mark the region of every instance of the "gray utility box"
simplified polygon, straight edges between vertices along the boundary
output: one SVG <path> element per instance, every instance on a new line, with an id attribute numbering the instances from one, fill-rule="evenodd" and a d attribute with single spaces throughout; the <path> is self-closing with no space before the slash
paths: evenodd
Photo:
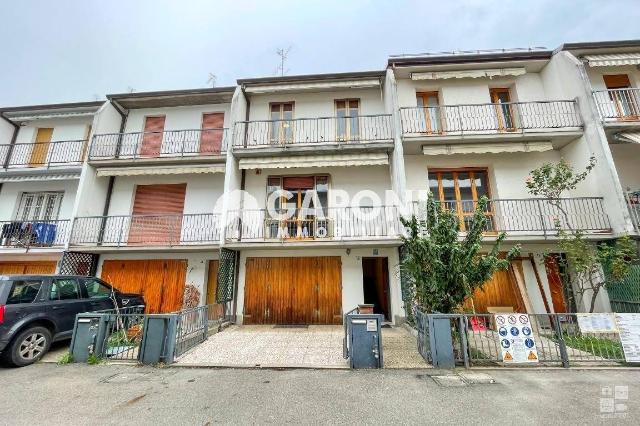
<path id="1" fill-rule="evenodd" d="M 348 354 L 350 361 L 350 367 L 354 369 L 374 369 L 383 367 L 383 358 L 381 328 L 383 319 L 383 315 L 375 314 L 358 314 L 354 313 L 346 315 L 347 327 L 347 342 Z"/>
<path id="2" fill-rule="evenodd" d="M 89 354 L 93 353 L 99 356 L 102 350 L 101 346 L 104 341 L 104 334 L 106 330 L 104 326 L 103 315 L 99 314 L 94 314 L 86 313 L 77 315 L 72 335 L 70 350 L 75 362 L 86 362 L 88 358 Z"/>

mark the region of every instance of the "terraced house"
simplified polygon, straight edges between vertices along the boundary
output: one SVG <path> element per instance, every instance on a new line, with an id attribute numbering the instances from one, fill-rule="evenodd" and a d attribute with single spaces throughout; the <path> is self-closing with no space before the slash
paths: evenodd
<path id="1" fill-rule="evenodd" d="M 235 87 L 107 95 L 107 102 L 2 109 L 0 125 L 2 251 L 0 255 L 0 273 L 31 271 L 95 273 L 125 291 L 143 291 L 150 312 L 170 312 L 185 306 L 216 304 L 218 312 L 245 324 L 340 324 L 344 313 L 365 302 L 391 322 L 401 322 L 406 315 L 399 269 L 402 231 L 400 215 L 421 214 L 421 203 L 429 192 L 459 216 L 462 235 L 480 196 L 489 196 L 487 243 L 506 230 L 509 245 L 520 243 L 524 250 L 508 271 L 498 273 L 464 306 L 477 312 L 512 311 L 543 313 L 585 310 L 585 306 L 560 279 L 558 265 L 541 254 L 556 250 L 556 220 L 565 228 L 580 228 L 592 242 L 608 240 L 627 234 L 638 236 L 639 177 L 637 170 L 640 116 L 635 85 L 639 84 L 640 41 L 566 44 L 555 50 L 525 49 L 392 56 L 382 71 L 240 79 Z M 581 169 L 593 155 L 599 160 L 589 178 L 573 191 L 552 202 L 528 194 L 525 183 L 531 169 L 564 159 Z M 597 310 L 611 310 L 606 292 L 599 296 Z"/>

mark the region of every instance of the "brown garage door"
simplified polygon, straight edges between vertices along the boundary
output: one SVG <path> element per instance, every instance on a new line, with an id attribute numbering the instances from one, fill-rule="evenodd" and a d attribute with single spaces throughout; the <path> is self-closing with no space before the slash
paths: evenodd
<path id="1" fill-rule="evenodd" d="M 51 274 L 55 273 L 57 263 L 54 261 L 33 261 L 31 262 L 0 262 L 0 274 Z"/>
<path id="2" fill-rule="evenodd" d="M 182 309 L 187 265 L 187 260 L 105 260 L 102 267 L 101 277 L 123 292 L 143 294 L 145 300 L 147 313 L 166 313 Z"/>
<path id="3" fill-rule="evenodd" d="M 293 257 L 291 258 L 248 258 L 246 264 L 245 285 L 244 318 L 246 324 L 342 324 L 341 261 L 339 257 Z"/>

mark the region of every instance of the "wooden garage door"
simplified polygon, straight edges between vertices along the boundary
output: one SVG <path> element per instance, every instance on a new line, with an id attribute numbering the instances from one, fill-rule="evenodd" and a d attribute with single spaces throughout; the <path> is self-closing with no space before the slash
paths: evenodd
<path id="1" fill-rule="evenodd" d="M 34 261 L 32 262 L 0 262 L 0 274 L 53 274 L 56 270 L 57 262 L 53 261 Z"/>
<path id="2" fill-rule="evenodd" d="M 517 285 L 512 266 L 508 270 L 495 272 L 492 278 L 488 281 L 480 288 L 476 289 L 471 299 L 467 299 L 464 304 L 465 309 L 473 310 L 478 313 L 488 313 L 487 307 L 506 308 L 510 308 L 514 312 L 526 312 L 525 305 Z"/>
<path id="3" fill-rule="evenodd" d="M 249 324 L 342 324 L 341 261 L 339 257 L 293 257 L 291 258 L 248 258 L 246 263 L 244 312 L 244 323 Z"/>
<path id="4" fill-rule="evenodd" d="M 182 229 L 182 219 L 186 190 L 186 183 L 180 184 L 170 184 L 138 185 L 136 188 L 129 234 L 128 244 L 147 244 L 152 245 L 175 244 L 179 243 Z"/>
<path id="5" fill-rule="evenodd" d="M 187 265 L 187 260 L 172 260 L 105 260 L 102 266 L 101 278 L 112 284 L 122 292 L 143 294 L 145 300 L 147 313 L 166 313 L 182 309 Z"/>

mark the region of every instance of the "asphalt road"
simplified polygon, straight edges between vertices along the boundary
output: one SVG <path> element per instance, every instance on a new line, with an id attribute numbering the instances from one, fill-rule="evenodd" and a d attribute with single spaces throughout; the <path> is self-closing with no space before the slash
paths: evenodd
<path id="1" fill-rule="evenodd" d="M 432 375 L 443 374 L 432 370 L 384 370 L 374 371 L 198 369 L 141 367 L 117 365 L 71 365 L 39 364 L 21 369 L 0 369 L 0 424 L 12 425 L 163 424 L 263 424 L 267 423 L 342 424 L 374 423 L 383 424 L 431 424 L 435 423 L 466 424 L 599 424 L 604 423 L 635 424 L 640 415 L 640 370 L 484 370 L 485 375 L 461 381 L 458 375 L 442 379 L 452 386 L 439 385 Z M 601 398 L 605 398 L 604 406 L 614 402 L 613 413 L 601 412 Z M 493 378 L 496 383 L 464 384 Z M 612 396 L 606 395 L 610 386 Z"/>

